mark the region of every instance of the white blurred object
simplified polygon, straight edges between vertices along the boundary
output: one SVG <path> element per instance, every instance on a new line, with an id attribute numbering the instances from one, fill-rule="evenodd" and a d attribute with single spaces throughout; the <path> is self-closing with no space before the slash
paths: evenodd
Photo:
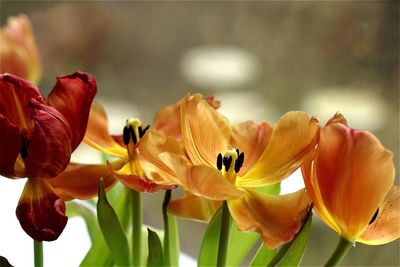
<path id="1" fill-rule="evenodd" d="M 287 178 L 281 181 L 281 190 L 280 194 L 282 195 L 292 193 L 297 191 L 305 187 L 303 177 L 301 171 L 301 169 L 298 169 L 291 175 Z"/>
<path id="2" fill-rule="evenodd" d="M 273 124 L 279 116 L 279 114 L 276 109 L 274 105 L 265 101 L 262 95 L 252 91 L 243 90 L 241 91 L 231 91 L 224 93 L 223 92 L 215 94 L 215 99 L 221 102 L 221 107 L 217 110 L 229 119 L 233 123 L 241 122 L 249 120 L 252 120 L 256 122 L 266 121 L 271 124 Z"/>
<path id="3" fill-rule="evenodd" d="M 243 87 L 255 79 L 259 73 L 260 65 L 255 56 L 246 50 L 240 48 L 224 46 L 203 46 L 189 49 L 182 56 L 180 67 L 184 78 L 191 83 L 199 87 L 217 89 L 228 89 L 241 88 Z"/>
<path id="4" fill-rule="evenodd" d="M 179 266 L 186 267 L 196 267 L 197 265 L 196 259 L 184 253 L 180 252 L 179 262 Z"/>
<path id="5" fill-rule="evenodd" d="M 367 89 L 349 88 L 327 88 L 308 92 L 303 98 L 302 107 L 309 115 L 315 115 L 321 119 L 321 126 L 338 111 L 344 115 L 352 128 L 369 130 L 372 131 L 379 130 L 385 125 L 386 121 L 387 108 L 384 99 L 379 95 L 372 91 Z"/>

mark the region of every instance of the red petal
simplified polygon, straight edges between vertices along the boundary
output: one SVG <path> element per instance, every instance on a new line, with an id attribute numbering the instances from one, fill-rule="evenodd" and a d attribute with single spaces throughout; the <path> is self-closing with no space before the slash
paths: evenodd
<path id="1" fill-rule="evenodd" d="M 52 241 L 57 239 L 62 232 L 66 224 L 68 219 L 65 215 L 65 204 L 56 194 L 53 189 L 44 179 L 36 178 L 32 179 L 28 179 L 16 210 L 17 217 L 24 231 L 36 241 Z"/>
<path id="2" fill-rule="evenodd" d="M 29 103 L 32 108 L 31 117 L 35 124 L 34 131 L 31 138 L 28 141 L 27 158 L 24 160 L 27 173 L 29 177 L 33 177 L 40 176 L 46 178 L 54 177 L 64 170 L 69 162 L 71 153 L 70 140 L 70 130 L 68 125 L 63 116 L 58 111 L 51 107 L 33 100 Z"/>
<path id="3" fill-rule="evenodd" d="M 66 119 L 72 130 L 71 148 L 74 150 L 82 140 L 86 130 L 89 114 L 91 104 L 97 90 L 96 82 L 91 75 L 83 72 L 77 72 L 67 76 L 57 78 L 57 82 L 52 91 L 49 95 L 48 100 L 49 105 L 57 109 Z"/>
<path id="4" fill-rule="evenodd" d="M 22 145 L 22 137 L 21 130 L 16 126 L 11 124 L 9 120 L 0 113 L 0 175 L 8 177 L 15 175 L 14 168 L 15 162 L 20 152 Z"/>

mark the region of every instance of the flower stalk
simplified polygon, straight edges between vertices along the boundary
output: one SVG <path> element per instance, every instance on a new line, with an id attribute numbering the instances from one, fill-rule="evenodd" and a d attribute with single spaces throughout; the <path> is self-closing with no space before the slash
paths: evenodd
<path id="1" fill-rule="evenodd" d="M 132 193 L 132 237 L 133 241 L 132 246 L 133 247 L 132 254 L 132 258 L 133 266 L 141 266 L 141 255 L 142 233 L 141 229 L 142 225 L 142 202 L 141 193 L 131 189 Z"/>
<path id="2" fill-rule="evenodd" d="M 342 237 L 341 237 L 339 242 L 334 252 L 324 266 L 328 267 L 329 266 L 337 266 L 342 260 L 349 250 L 353 245 L 353 242 L 349 241 L 346 239 Z"/>
<path id="3" fill-rule="evenodd" d="M 37 267 L 43 267 L 43 242 L 39 242 L 34 240 L 34 266 Z"/>
<path id="4" fill-rule="evenodd" d="M 218 250 L 217 263 L 217 267 L 221 267 L 226 266 L 227 253 L 228 249 L 229 238 L 230 228 L 231 218 L 227 203 L 226 201 L 223 201 L 222 212 L 221 222 L 220 235 Z"/>

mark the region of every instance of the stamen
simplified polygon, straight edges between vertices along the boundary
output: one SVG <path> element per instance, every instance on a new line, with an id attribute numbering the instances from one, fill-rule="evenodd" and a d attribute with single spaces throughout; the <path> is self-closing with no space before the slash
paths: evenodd
<path id="1" fill-rule="evenodd" d="M 141 126 L 139 128 L 139 137 L 142 138 L 148 129 L 149 129 L 150 125 L 147 125 L 143 130 Z"/>
<path id="2" fill-rule="evenodd" d="M 371 219 L 369 223 L 370 226 L 374 221 L 375 221 L 377 217 L 379 212 L 379 208 L 378 208 Z"/>
<path id="3" fill-rule="evenodd" d="M 223 154 L 219 153 L 217 159 L 217 166 L 218 170 L 222 170 L 222 168 L 223 160 L 222 155 Z"/>
<path id="4" fill-rule="evenodd" d="M 232 162 L 232 158 L 230 155 L 229 158 L 227 158 L 225 165 L 224 163 L 225 167 L 225 168 L 226 173 L 229 169 Z"/>
<path id="5" fill-rule="evenodd" d="M 24 137 L 22 137 L 22 146 L 20 152 L 22 159 L 26 159 L 28 155 L 27 150 L 27 145 L 26 141 Z"/>
<path id="6" fill-rule="evenodd" d="M 238 158 L 235 162 L 235 172 L 237 173 L 239 172 L 241 167 L 242 167 L 244 160 L 244 154 L 245 153 L 241 152 L 238 157 Z"/>
<path id="7" fill-rule="evenodd" d="M 130 135 L 135 145 L 136 143 L 137 145 L 137 138 L 134 130 L 132 126 L 129 126 L 129 129 Z"/>
<path id="8" fill-rule="evenodd" d="M 123 141 L 125 145 L 128 145 L 130 140 L 130 136 L 128 127 L 125 126 L 123 130 Z"/>

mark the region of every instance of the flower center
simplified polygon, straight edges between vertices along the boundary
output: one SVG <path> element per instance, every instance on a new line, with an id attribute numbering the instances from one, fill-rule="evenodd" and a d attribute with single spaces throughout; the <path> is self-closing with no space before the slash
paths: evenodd
<path id="1" fill-rule="evenodd" d="M 239 149 L 230 149 L 232 150 L 228 150 L 224 153 L 223 157 L 221 153 L 218 154 L 217 159 L 217 166 L 218 170 L 222 171 L 225 176 L 234 183 L 236 179 L 236 175 L 240 170 L 243 164 L 244 160 L 244 153 L 239 151 Z"/>
<path id="2" fill-rule="evenodd" d="M 137 118 L 130 118 L 126 121 L 126 125 L 123 130 L 123 141 L 124 143 L 127 147 L 129 156 L 132 158 L 134 154 L 135 147 L 148 129 L 149 129 L 150 125 L 149 125 L 143 129 L 141 125 L 141 121 Z"/>

